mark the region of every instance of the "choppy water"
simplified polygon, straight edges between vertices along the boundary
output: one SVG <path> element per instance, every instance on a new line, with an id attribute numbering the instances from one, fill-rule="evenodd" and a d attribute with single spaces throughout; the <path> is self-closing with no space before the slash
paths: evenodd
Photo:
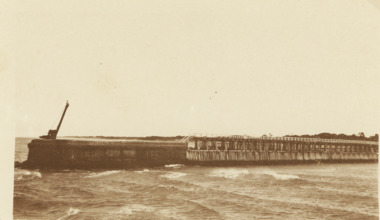
<path id="1" fill-rule="evenodd" d="M 379 219 L 378 196 L 377 164 L 337 164 L 273 166 L 251 166 L 224 168 L 220 167 L 199 167 L 168 164 L 164 167 L 153 169 L 123 170 L 107 170 L 85 171 L 81 170 L 45 171 L 15 169 L 14 219 Z M 17 140 L 16 145 L 16 160 L 21 161 L 25 160 L 27 155 L 26 140 Z"/>

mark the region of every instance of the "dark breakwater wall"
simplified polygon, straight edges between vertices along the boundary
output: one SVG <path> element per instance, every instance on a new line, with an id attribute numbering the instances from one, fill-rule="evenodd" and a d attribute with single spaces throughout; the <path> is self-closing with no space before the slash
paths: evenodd
<path id="1" fill-rule="evenodd" d="M 101 169 L 113 168 L 118 169 L 141 167 L 146 167 L 161 166 L 167 164 L 186 163 L 186 157 L 187 143 L 156 141 L 132 141 L 80 140 L 68 140 L 58 139 L 54 140 L 42 139 L 36 139 L 28 144 L 29 151 L 27 160 L 23 166 L 30 168 L 51 168 L 62 169 L 66 168 Z"/>

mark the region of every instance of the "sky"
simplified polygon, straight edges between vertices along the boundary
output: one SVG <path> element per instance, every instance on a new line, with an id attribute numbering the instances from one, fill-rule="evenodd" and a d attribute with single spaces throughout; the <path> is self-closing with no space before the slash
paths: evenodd
<path id="1" fill-rule="evenodd" d="M 55 128 L 67 99 L 70 104 L 58 136 L 130 136 L 212 134 L 234 134 L 258 136 L 271 133 L 274 137 L 290 134 L 315 134 L 324 132 L 354 134 L 363 132 L 368 136 L 378 133 L 380 121 L 379 83 L 380 79 L 380 6 L 379 1 L 343 1 L 339 0 L 307 1 L 243 1 L 184 1 L 180 0 L 148 1 L 17 1 L 3 4 L 2 17 L 3 40 L 0 44 L 0 72 L 12 74 L 14 97 L 8 111 L 12 111 L 16 136 L 36 137 L 47 133 L 49 129 Z"/>

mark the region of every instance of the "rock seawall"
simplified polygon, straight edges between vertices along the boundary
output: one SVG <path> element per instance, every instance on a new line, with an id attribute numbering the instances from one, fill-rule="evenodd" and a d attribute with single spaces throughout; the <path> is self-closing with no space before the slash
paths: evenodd
<path id="1" fill-rule="evenodd" d="M 46 169 L 50 168 L 61 169 L 69 168 L 70 169 L 107 169 L 111 168 L 116 169 L 125 169 L 139 167 L 146 167 L 161 166 L 166 164 L 181 163 L 186 163 L 186 157 L 187 143 L 156 141 L 128 141 L 88 140 L 68 140 L 58 139 L 54 140 L 40 139 L 34 139 L 28 145 L 29 151 L 27 161 L 21 165 L 22 167 Z"/>

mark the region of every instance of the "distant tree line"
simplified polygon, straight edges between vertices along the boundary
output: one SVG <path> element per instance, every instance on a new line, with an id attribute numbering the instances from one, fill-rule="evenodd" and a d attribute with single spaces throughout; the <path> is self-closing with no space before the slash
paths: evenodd
<path id="1" fill-rule="evenodd" d="M 285 137 L 299 137 L 312 138 L 331 139 L 335 139 L 354 140 L 373 141 L 379 141 L 379 136 L 380 135 L 376 134 L 372 136 L 366 137 L 364 133 L 362 132 L 361 132 L 356 135 L 355 134 L 349 135 L 343 134 L 325 133 L 316 134 L 312 135 L 285 135 Z"/>
<path id="2" fill-rule="evenodd" d="M 367 138 L 363 132 L 358 133 L 360 134 L 354 135 L 356 134 L 348 135 L 344 134 L 324 133 L 317 134 L 311 135 L 303 134 L 305 135 L 285 135 L 285 137 L 298 137 L 311 138 L 332 139 L 354 140 L 373 141 L 379 141 L 379 135 L 377 134 L 368 137 Z M 120 140 L 124 139 L 131 140 L 129 139 L 138 140 L 148 140 L 169 141 L 175 141 L 180 140 L 185 137 L 183 136 L 177 135 L 179 136 L 154 136 L 138 137 L 134 137 L 112 136 L 72 136 L 70 137 L 83 138 L 89 138 L 110 139 L 120 139 Z M 273 135 L 269 134 L 269 138 Z M 266 137 L 268 136 L 266 135 L 262 135 Z"/>

